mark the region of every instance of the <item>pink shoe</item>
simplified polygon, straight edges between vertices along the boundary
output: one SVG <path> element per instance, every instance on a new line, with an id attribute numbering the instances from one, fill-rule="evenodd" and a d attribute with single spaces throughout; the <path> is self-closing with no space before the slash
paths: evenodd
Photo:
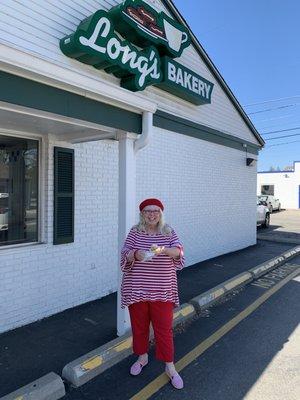
<path id="1" fill-rule="evenodd" d="M 141 363 L 140 361 L 136 361 L 131 367 L 130 372 L 131 375 L 136 376 L 140 374 L 143 368 L 144 367 L 148 364 L 148 360 L 146 363 Z"/>
<path id="2" fill-rule="evenodd" d="M 168 376 L 169 377 L 174 388 L 178 389 L 182 389 L 184 386 L 183 380 L 182 379 L 178 373 L 179 372 L 175 372 L 172 376 L 171 374 L 168 370 L 167 367 L 165 371 Z"/>

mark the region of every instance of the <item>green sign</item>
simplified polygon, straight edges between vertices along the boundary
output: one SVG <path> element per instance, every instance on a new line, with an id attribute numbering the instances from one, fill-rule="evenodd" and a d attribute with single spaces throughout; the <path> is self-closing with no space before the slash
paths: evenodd
<path id="1" fill-rule="evenodd" d="M 81 22 L 75 32 L 61 39 L 60 44 L 61 51 L 67 56 L 93 66 L 98 69 L 102 69 L 120 79 L 122 87 L 132 91 L 144 90 L 148 85 L 156 85 L 195 104 L 202 104 L 210 101 L 213 84 L 197 75 L 172 59 L 181 55 L 183 50 L 192 43 L 187 29 L 162 12 L 159 13 L 141 0 L 126 0 L 109 11 L 99 10 Z"/>
<path id="2" fill-rule="evenodd" d="M 60 42 L 61 51 L 66 55 L 84 63 L 90 64 L 99 69 L 104 69 L 107 73 L 112 73 L 119 78 L 121 78 L 121 86 L 133 91 L 142 90 L 148 85 L 160 82 L 162 74 L 160 68 L 160 57 L 156 48 L 151 46 L 143 50 L 139 50 L 129 42 L 122 39 L 114 33 L 114 25 L 107 12 L 100 10 L 85 20 L 81 22 L 76 31 L 76 32 L 64 38 Z"/>
<path id="3" fill-rule="evenodd" d="M 214 85 L 210 82 L 172 59 L 168 57 L 162 57 L 162 71 L 163 75 L 162 82 L 158 86 L 165 90 L 194 104 L 199 105 L 209 103 L 211 102 L 211 98 L 212 90 Z"/>

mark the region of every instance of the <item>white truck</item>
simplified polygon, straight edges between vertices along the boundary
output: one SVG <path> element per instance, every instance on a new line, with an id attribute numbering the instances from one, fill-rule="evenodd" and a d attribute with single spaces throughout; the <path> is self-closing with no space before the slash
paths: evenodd
<path id="1" fill-rule="evenodd" d="M 268 208 L 270 212 L 271 213 L 276 210 L 280 211 L 281 209 L 281 205 L 279 199 L 276 199 L 275 196 L 271 195 L 261 195 L 257 197 L 260 202 L 264 202 L 267 204 L 265 204 Z"/>
<path id="2" fill-rule="evenodd" d="M 270 223 L 270 213 L 268 207 L 263 204 L 262 203 L 261 201 L 257 200 L 257 225 L 261 225 L 264 228 L 268 228 Z"/>
<path id="3" fill-rule="evenodd" d="M 0 232 L 3 231 L 7 231 L 8 227 L 8 200 L 9 194 L 7 193 L 0 193 Z"/>

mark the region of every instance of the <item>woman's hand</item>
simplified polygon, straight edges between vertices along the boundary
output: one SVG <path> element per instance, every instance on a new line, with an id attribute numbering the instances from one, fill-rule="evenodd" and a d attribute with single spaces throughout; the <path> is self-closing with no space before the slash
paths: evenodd
<path id="1" fill-rule="evenodd" d="M 164 249 L 161 254 L 163 254 L 175 259 L 178 259 L 180 256 L 180 249 L 177 247 L 172 247 L 168 248 L 164 248 Z"/>
<path id="2" fill-rule="evenodd" d="M 136 250 L 134 256 L 137 261 L 143 261 L 145 259 L 145 255 L 146 255 L 145 251 L 141 250 Z"/>
<path id="3" fill-rule="evenodd" d="M 165 247 L 161 247 L 159 253 L 158 251 L 156 255 L 163 254 L 175 259 L 178 259 L 180 256 L 180 249 L 177 247 L 173 247 L 169 248 Z M 127 259 L 129 262 L 133 262 L 134 260 L 138 261 L 142 261 L 145 259 L 146 253 L 145 251 L 141 250 L 132 250 L 127 254 Z"/>
<path id="4" fill-rule="evenodd" d="M 130 251 L 127 256 L 127 259 L 130 263 L 134 261 L 143 261 L 145 257 L 145 251 L 141 250 L 134 250 L 134 249 Z"/>

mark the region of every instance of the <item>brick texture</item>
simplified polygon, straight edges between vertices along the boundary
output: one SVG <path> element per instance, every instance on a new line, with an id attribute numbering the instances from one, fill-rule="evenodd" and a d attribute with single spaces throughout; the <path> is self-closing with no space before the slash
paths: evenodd
<path id="1" fill-rule="evenodd" d="M 165 213 L 166 219 L 178 232 L 185 246 L 187 266 L 200 261 L 249 246 L 256 242 L 256 167 L 247 167 L 244 153 L 218 145 L 166 131 L 161 129 L 156 129 L 150 145 L 138 154 L 137 169 L 137 202 L 146 197 L 160 197 L 165 204 Z"/>
<path id="2" fill-rule="evenodd" d="M 0 290 L 0 332 L 8 330 L 31 322 L 83 303 L 99 298 L 117 290 L 118 239 L 118 143 L 110 141 L 75 145 L 75 242 L 71 244 L 52 246 L 53 226 L 53 148 L 54 142 L 50 142 L 49 149 L 49 173 L 47 177 L 46 192 L 46 216 L 45 233 L 46 243 L 14 249 L 1 249 Z M 62 142 L 56 144 L 62 147 Z"/>
<path id="3" fill-rule="evenodd" d="M 53 147 L 56 143 L 50 139 L 48 154 L 48 172 L 45 188 L 45 243 L 16 249 L 1 249 L 0 289 L 0 332 L 15 328 L 72 307 L 104 296 L 117 290 L 118 260 L 118 143 L 111 141 L 94 142 L 75 146 L 75 243 L 52 246 L 53 227 Z M 159 129 L 155 129 L 151 144 L 137 154 L 137 183 L 136 204 L 146 197 L 158 197 L 164 202 L 166 219 L 177 231 L 185 246 L 187 265 L 249 246 L 256 242 L 256 207 L 255 203 L 256 171 L 254 167 L 246 167 L 245 154 L 235 150 Z"/>

